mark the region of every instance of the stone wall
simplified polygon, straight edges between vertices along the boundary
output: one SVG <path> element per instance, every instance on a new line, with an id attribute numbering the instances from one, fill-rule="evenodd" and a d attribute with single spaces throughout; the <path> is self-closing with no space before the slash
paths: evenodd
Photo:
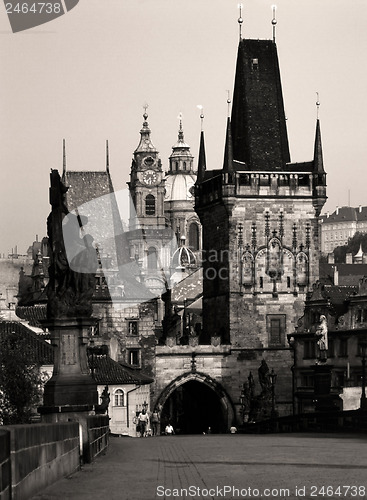
<path id="1" fill-rule="evenodd" d="M 109 419 L 108 415 L 95 415 L 87 418 L 87 423 L 88 441 L 89 445 L 88 450 L 85 458 L 86 462 L 90 463 L 102 452 L 108 447 L 109 441 Z"/>
<path id="2" fill-rule="evenodd" d="M 10 432 L 6 430 L 0 430 L 0 500 L 6 500 L 10 499 L 11 491 L 11 472 L 10 449 Z"/>
<path id="3" fill-rule="evenodd" d="M 10 432 L 11 472 L 12 496 L 13 500 L 30 498 L 38 492 L 57 480 L 79 470 L 80 462 L 79 424 L 74 421 L 69 423 L 20 425 L 4 427 L 3 430 Z M 3 486 L 6 486 L 7 462 L 5 457 L 1 470 L 6 472 L 3 478 Z M 0 445 L 0 457 L 4 448 Z M 1 499 L 10 498 L 2 495 Z"/>

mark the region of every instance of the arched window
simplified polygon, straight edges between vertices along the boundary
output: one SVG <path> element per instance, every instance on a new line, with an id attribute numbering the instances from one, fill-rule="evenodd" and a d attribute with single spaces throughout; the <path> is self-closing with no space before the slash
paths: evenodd
<path id="1" fill-rule="evenodd" d="M 179 164 L 176 160 L 175 165 L 175 170 L 178 171 L 179 169 Z"/>
<path id="2" fill-rule="evenodd" d="M 183 162 L 183 170 L 186 170 L 186 162 Z"/>
<path id="3" fill-rule="evenodd" d="M 147 259 L 148 269 L 152 270 L 157 269 L 157 252 L 155 247 L 150 247 L 149 246 Z"/>
<path id="4" fill-rule="evenodd" d="M 192 222 L 189 228 L 189 245 L 190 249 L 194 251 L 199 250 L 199 229 L 197 224 Z"/>
<path id="5" fill-rule="evenodd" d="M 155 198 L 153 195 L 149 194 L 146 196 L 145 203 L 145 211 L 146 215 L 155 215 L 156 209 L 156 205 Z"/>
<path id="6" fill-rule="evenodd" d="M 121 389 L 117 389 L 114 394 L 114 406 L 124 406 L 124 391 Z"/>

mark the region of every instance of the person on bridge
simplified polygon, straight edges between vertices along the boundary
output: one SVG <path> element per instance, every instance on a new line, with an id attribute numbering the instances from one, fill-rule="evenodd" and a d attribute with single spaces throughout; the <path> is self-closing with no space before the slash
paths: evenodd
<path id="1" fill-rule="evenodd" d="M 147 436 L 147 432 L 149 420 L 149 417 L 145 409 L 146 408 L 144 408 L 138 417 L 138 422 L 140 430 L 140 437 L 145 437 Z"/>
<path id="2" fill-rule="evenodd" d="M 168 423 L 165 429 L 165 434 L 168 435 L 172 435 L 174 434 L 174 430 L 171 424 L 172 423 Z"/>

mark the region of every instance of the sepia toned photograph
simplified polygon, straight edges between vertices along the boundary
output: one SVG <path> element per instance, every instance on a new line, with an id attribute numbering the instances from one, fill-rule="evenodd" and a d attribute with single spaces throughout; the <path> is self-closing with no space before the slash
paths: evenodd
<path id="1" fill-rule="evenodd" d="M 366 387 L 367 327 L 367 147 L 367 62 L 366 1 L 335 0 L 279 1 L 179 0 L 5 0 L 0 6 L 0 192 L 3 210 L 0 219 L 0 500 L 112 499 L 121 500 L 253 498 L 266 499 L 367 498 L 367 410 Z"/>

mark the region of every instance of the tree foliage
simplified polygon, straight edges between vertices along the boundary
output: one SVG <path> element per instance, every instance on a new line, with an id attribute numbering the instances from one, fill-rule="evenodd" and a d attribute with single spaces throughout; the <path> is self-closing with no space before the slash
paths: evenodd
<path id="1" fill-rule="evenodd" d="M 12 332 L 0 333 L 0 424 L 7 425 L 28 423 L 33 412 L 36 406 L 40 404 L 41 394 L 40 366 L 36 359 L 36 354 L 25 337 L 18 333 Z"/>
<path id="2" fill-rule="evenodd" d="M 346 254 L 350 253 L 354 256 L 359 250 L 361 243 L 362 245 L 362 251 L 367 254 L 367 233 L 357 232 L 353 236 L 348 239 L 347 245 L 339 246 L 334 249 L 334 255 L 336 263 L 346 263 Z"/>

